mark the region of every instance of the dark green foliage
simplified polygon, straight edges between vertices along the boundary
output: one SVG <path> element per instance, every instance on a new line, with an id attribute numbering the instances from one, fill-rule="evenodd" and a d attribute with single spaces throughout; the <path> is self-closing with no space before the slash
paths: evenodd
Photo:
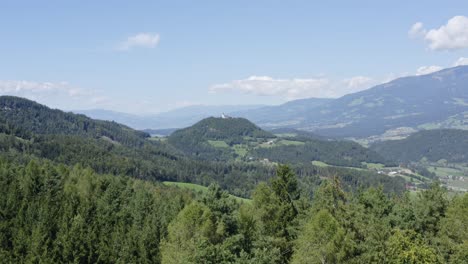
<path id="1" fill-rule="evenodd" d="M 451 215 L 446 217 L 447 208 L 451 208 L 450 203 L 445 197 L 445 192 L 437 185 L 433 185 L 431 189 L 424 191 L 417 197 L 413 199 L 402 199 L 398 197 L 389 197 L 384 194 L 381 189 L 370 189 L 351 195 L 342 191 L 337 180 L 333 182 L 325 183 L 319 190 L 309 213 L 310 217 L 306 219 L 296 243 L 295 250 L 292 259 L 294 263 L 445 263 L 464 263 L 458 261 L 466 256 L 462 252 L 465 245 L 463 241 L 464 229 L 459 225 L 453 229 L 447 228 L 447 223 L 465 222 L 467 207 L 457 199 L 452 203 L 455 210 L 451 209 Z M 455 235 L 450 230 L 460 230 L 461 236 Z"/>
<path id="2" fill-rule="evenodd" d="M 0 96 L 0 132 L 6 132 L 23 138 L 28 139 L 34 134 L 43 135 L 77 135 L 94 138 L 102 138 L 128 146 L 142 146 L 149 134 L 137 131 L 123 125 L 114 122 L 94 120 L 84 116 L 52 109 L 29 100 L 21 98 L 9 96 Z"/>
<path id="3" fill-rule="evenodd" d="M 324 162 L 331 165 L 357 167 L 359 168 L 363 166 L 360 162 L 382 163 L 384 164 L 388 162 L 374 151 L 365 148 L 357 143 L 349 141 L 330 141 L 311 139 L 306 139 L 304 145 L 294 146 L 280 146 L 268 148 L 258 148 L 253 152 L 253 156 L 261 158 L 266 158 L 272 161 L 283 163 L 309 163 L 315 160 Z"/>
<path id="4" fill-rule="evenodd" d="M 347 191 L 355 191 L 361 188 L 375 187 L 382 186 L 385 193 L 391 193 L 400 194 L 404 192 L 405 188 L 405 180 L 400 177 L 391 177 L 373 172 L 340 167 L 318 167 L 311 164 L 299 164 L 295 165 L 290 165 L 298 176 L 300 184 L 306 186 L 306 187 L 302 189 L 309 191 L 309 196 L 312 197 L 315 190 L 321 182 L 319 179 L 312 178 L 308 175 L 315 175 L 331 179 L 336 178 L 340 180 L 342 188 Z"/>
<path id="5" fill-rule="evenodd" d="M 296 253 L 291 262 L 296 264 L 321 263 L 335 263 L 342 262 L 341 250 L 345 232 L 333 216 L 326 210 L 322 210 L 315 214 L 304 227 L 303 233 L 299 237 L 296 242 Z"/>
<path id="6" fill-rule="evenodd" d="M 402 162 L 417 162 L 425 157 L 429 161 L 436 162 L 442 159 L 444 159 L 450 162 L 468 162 L 468 131 L 464 130 L 448 129 L 442 129 L 438 130 L 429 130 L 421 131 L 411 135 L 406 139 L 381 142 L 373 145 L 372 148 L 383 156 L 389 159 Z"/>
<path id="7" fill-rule="evenodd" d="M 7 263 L 242 263 L 458 263 L 464 263 L 467 257 L 468 211 L 468 195 L 448 200 L 445 191 L 436 184 L 414 198 L 385 195 L 382 188 L 363 189 L 356 193 L 348 193 L 344 191 L 338 178 L 323 183 L 311 200 L 304 196 L 293 170 L 286 166 L 279 166 L 274 177 L 267 183 L 258 184 L 252 203 L 239 204 L 217 185 L 212 185 L 207 192 L 195 198 L 184 190 L 160 186 L 152 183 L 114 175 L 99 175 L 80 166 L 71 167 L 33 160 L 26 165 L 1 160 L 0 165 L 0 230 L 0 260 Z"/>
<path id="8" fill-rule="evenodd" d="M 208 140 L 221 140 L 225 142 L 230 146 L 237 144 L 246 143 L 245 137 L 249 137 L 261 139 L 274 138 L 274 135 L 261 129 L 246 119 L 240 118 L 227 118 L 227 119 L 211 117 L 204 119 L 192 126 L 187 128 L 178 130 L 172 133 L 168 138 L 169 143 L 188 155 L 198 159 L 209 160 L 226 160 L 233 159 L 233 153 L 228 149 L 216 148 L 209 144 Z"/>
<path id="9" fill-rule="evenodd" d="M 160 258 L 159 241 L 165 236 L 168 224 L 191 197 L 176 189 L 164 187 L 126 177 L 97 175 L 89 169 L 84 169 L 78 166 L 71 168 L 33 161 L 26 166 L 0 161 L 0 190 L 2 194 L 0 201 L 0 255 L 3 263 L 6 259 L 14 263 L 114 263 L 118 262 L 135 263 L 158 263 Z"/>
<path id="10" fill-rule="evenodd" d="M 308 163 L 295 162 L 292 166 L 239 162 L 217 162 L 191 159 L 168 144 L 146 140 L 146 135 L 113 123 L 96 121 L 80 116 L 49 109 L 29 101 L 10 97 L 2 97 L 3 107 L 0 111 L 0 118 L 6 122 L 0 123 L 0 231 L 0 261 L 6 263 L 255 263 L 443 263 L 465 263 L 468 257 L 468 195 L 449 200 L 445 190 L 436 183 L 414 197 L 400 195 L 404 187 L 404 180 L 357 170 L 335 167 L 320 168 Z M 185 190 L 167 187 L 133 178 L 192 182 L 211 185 L 206 193 L 197 195 Z M 356 157 L 355 162 L 369 154 L 347 144 L 330 143 L 343 146 L 341 158 L 351 155 Z M 245 135 L 240 128 L 226 134 L 209 134 L 214 139 L 239 139 Z M 230 190 L 235 194 L 247 197 L 254 188 L 252 203 L 239 204 L 222 189 Z M 250 136 L 257 137 L 255 130 L 247 130 Z"/>
<path id="11" fill-rule="evenodd" d="M 212 117 L 204 119 L 192 126 L 187 128 L 175 131 L 169 138 L 170 141 L 179 142 L 189 138 L 199 139 L 200 141 L 205 140 L 221 140 L 228 139 L 234 141 L 239 140 L 243 140 L 242 137 L 249 136 L 259 138 L 273 138 L 274 135 L 261 129 L 246 119 L 242 118 L 218 118 Z"/>
<path id="12" fill-rule="evenodd" d="M 116 123 L 94 120 L 83 116 L 50 109 L 34 102 L 22 98 L 3 96 L 0 100 L 0 120 L 5 120 L 0 125 L 0 155 L 9 160 L 26 164 L 32 159 L 50 160 L 58 164 L 74 165 L 80 164 L 102 174 L 121 174 L 147 180 L 191 182 L 207 186 L 212 183 L 217 183 L 223 188 L 238 196 L 249 197 L 258 182 L 267 180 L 274 175 L 274 167 L 257 162 L 234 162 L 232 155 L 227 155 L 225 161 L 214 161 L 223 159 L 223 153 L 213 152 L 213 148 L 205 151 L 203 147 L 206 143 L 190 136 L 215 139 L 240 140 L 245 136 L 260 138 L 274 136 L 260 129 L 245 119 L 221 119 L 213 118 L 207 119 L 181 133 L 184 139 L 178 144 L 190 146 L 185 140 L 191 140 L 200 146 L 203 155 L 213 155 L 217 158 L 200 160 L 164 142 L 148 140 L 147 135 Z M 300 183 L 308 185 L 311 193 L 320 182 L 318 178 L 320 171 L 314 168 L 302 168 L 302 164 L 294 167 L 300 178 Z M 367 186 L 372 178 L 372 185 L 389 180 L 371 176 L 356 177 L 352 172 L 338 173 L 352 189 L 362 185 Z M 389 179 L 390 183 L 383 186 L 394 186 L 385 190 L 399 189 L 400 193 L 404 187 Z"/>
<path id="13" fill-rule="evenodd" d="M 39 158 L 69 165 L 73 165 L 78 163 L 92 168 L 99 173 L 122 174 L 142 179 L 149 180 L 191 182 L 206 186 L 217 181 L 223 189 L 228 189 L 233 194 L 244 197 L 249 197 L 256 184 L 269 178 L 274 174 L 274 168 L 257 163 L 248 164 L 233 162 L 210 162 L 194 160 L 177 154 L 167 145 L 148 142 L 141 148 L 132 148 L 121 145 L 117 145 L 101 139 L 95 139 L 78 136 L 52 135 L 36 136 L 30 140 L 26 140 L 10 135 L 0 134 L 0 156 L 13 161 L 26 163 L 32 158 Z M 309 173 L 307 176 L 314 177 Z"/>

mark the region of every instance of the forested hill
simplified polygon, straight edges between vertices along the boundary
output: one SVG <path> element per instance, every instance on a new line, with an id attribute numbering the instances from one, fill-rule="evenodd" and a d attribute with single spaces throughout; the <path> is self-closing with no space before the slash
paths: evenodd
<path id="1" fill-rule="evenodd" d="M 194 125 L 187 128 L 175 131 L 169 138 L 170 141 L 183 140 L 186 138 L 195 138 L 198 140 L 222 140 L 229 139 L 234 140 L 238 139 L 240 140 L 244 137 L 267 138 L 271 138 L 275 137 L 274 135 L 261 129 L 247 119 L 241 118 L 220 118 L 210 117 L 200 121 Z"/>
<path id="2" fill-rule="evenodd" d="M 230 158 L 219 162 L 214 159 L 199 160 L 185 154 L 163 140 L 148 139 L 146 134 L 116 123 L 94 120 L 82 115 L 77 115 L 54 110 L 26 99 L 3 96 L 0 100 L 0 159 L 25 165 L 32 160 L 70 166 L 77 164 L 91 168 L 98 173 L 129 176 L 145 180 L 187 182 L 199 184 L 207 186 L 211 183 L 217 183 L 223 188 L 238 196 L 249 197 L 258 182 L 266 180 L 271 177 L 274 171 L 274 165 L 254 161 L 244 162 Z M 309 165 L 308 167 L 295 166 L 294 170 L 301 171 L 300 178 L 312 193 L 319 181 L 319 175 L 338 175 L 349 189 L 355 189 L 361 186 L 366 186 L 383 184 L 386 191 L 393 192 L 401 192 L 404 187 L 398 179 L 373 174 L 363 175 L 345 171 L 336 173 Z M 267 132 L 262 131 L 247 121 L 233 119 L 232 121 L 247 125 L 247 135 L 272 135 Z M 243 129 L 229 131 L 242 134 Z"/>
<path id="3" fill-rule="evenodd" d="M 241 118 L 219 118 L 211 117 L 202 120 L 190 127 L 178 130 L 172 133 L 168 138 L 167 142 L 176 148 L 180 150 L 189 156 L 199 159 L 206 160 L 223 160 L 225 161 L 234 159 L 237 155 L 229 147 L 242 144 L 246 145 L 248 141 L 256 140 L 265 141 L 269 138 L 275 138 L 274 135 L 261 129 L 247 119 Z"/>
<path id="4" fill-rule="evenodd" d="M 23 138 L 29 138 L 32 134 L 45 135 L 76 135 L 94 138 L 102 138 L 117 143 L 129 146 L 142 146 L 149 134 L 134 130 L 126 126 L 113 122 L 97 120 L 92 119 L 83 115 L 64 112 L 60 110 L 52 109 L 27 99 L 9 96 L 0 96 L 0 132 L 7 132 L 12 133 Z"/>
<path id="5" fill-rule="evenodd" d="M 394 164 L 390 161 L 385 159 L 381 155 L 354 142 L 339 140 L 332 140 L 317 136 L 311 133 L 292 129 L 282 129 L 274 130 L 275 134 L 262 130 L 248 120 L 241 118 L 207 118 L 192 126 L 175 132 L 168 138 L 167 142 L 185 154 L 197 159 L 210 161 L 214 160 L 219 161 L 237 160 L 246 161 L 258 160 L 300 165 L 309 164 L 314 161 L 319 161 L 338 166 L 362 167 L 364 163 L 371 163 Z"/>
<path id="6" fill-rule="evenodd" d="M 435 162 L 439 160 L 444 159 L 450 162 L 468 162 L 468 131 L 464 130 L 450 129 L 442 129 L 438 130 L 427 130 L 418 132 L 403 140 L 387 141 L 374 144 L 370 147 L 385 157 L 393 160 L 405 162 L 412 161 L 418 161 L 425 158 L 429 161 Z"/>

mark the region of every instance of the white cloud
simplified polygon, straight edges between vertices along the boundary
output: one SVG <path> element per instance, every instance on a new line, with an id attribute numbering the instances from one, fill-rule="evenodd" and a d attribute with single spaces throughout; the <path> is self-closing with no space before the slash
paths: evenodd
<path id="1" fill-rule="evenodd" d="M 149 33 L 139 33 L 135 35 L 128 37 L 125 41 L 121 43 L 118 47 L 119 50 L 129 50 L 133 48 L 139 47 L 146 48 L 154 48 L 159 44 L 160 40 L 160 36 L 159 34 Z"/>
<path id="2" fill-rule="evenodd" d="M 455 66 L 468 65 L 468 58 L 462 57 L 460 57 L 454 64 L 453 66 Z"/>
<path id="3" fill-rule="evenodd" d="M 325 77 L 301 79 L 300 78 L 286 79 L 277 79 L 267 76 L 255 76 L 255 75 L 245 79 L 235 80 L 228 83 L 216 84 L 209 88 L 210 92 L 237 92 L 259 96 L 274 96 L 289 100 L 314 97 L 319 98 L 335 98 L 350 93 L 364 90 L 378 83 L 377 81 L 371 78 L 363 76 L 357 76 L 339 81 L 332 81 Z"/>
<path id="4" fill-rule="evenodd" d="M 229 83 L 217 84 L 210 87 L 210 92 L 238 91 L 245 94 L 249 94 L 261 96 L 274 96 L 283 97 L 289 100 L 310 97 L 333 97 L 333 93 L 329 88 L 330 84 L 329 80 L 325 78 L 307 79 L 277 79 L 267 76 L 251 76 L 246 79 L 230 81 Z"/>
<path id="5" fill-rule="evenodd" d="M 423 23 L 419 22 L 417 22 L 411 27 L 408 33 L 408 34 L 411 38 L 415 38 L 422 37 L 426 34 L 426 31 L 423 26 Z"/>
<path id="6" fill-rule="evenodd" d="M 431 66 L 425 66 L 419 67 L 416 71 L 416 75 L 422 75 L 429 74 L 434 72 L 439 71 L 443 69 L 444 68 L 439 66 L 433 65 Z"/>
<path id="7" fill-rule="evenodd" d="M 71 87 L 68 83 L 64 82 L 60 82 L 56 83 L 52 82 L 39 82 L 20 80 L 0 80 L 0 93 L 5 94 L 37 93 L 35 94 L 44 93 L 58 93 L 63 92 L 67 93 L 71 96 L 78 96 L 84 93 L 84 90 L 77 88 Z"/>
<path id="8" fill-rule="evenodd" d="M 348 87 L 350 92 L 358 91 L 366 89 L 371 87 L 371 86 L 376 84 L 375 80 L 369 77 L 363 76 L 357 76 L 343 80 L 343 83 Z"/>
<path id="9" fill-rule="evenodd" d="M 449 19 L 447 23 L 441 27 L 429 30 L 424 29 L 423 24 L 419 22 L 413 25 L 408 34 L 412 37 L 416 37 L 420 36 L 428 43 L 429 49 L 434 50 L 456 50 L 461 49 L 468 48 L 468 17 L 462 16 L 454 16 L 453 18 Z"/>
<path id="10" fill-rule="evenodd" d="M 108 98 L 106 96 L 100 95 L 95 91 L 75 87 L 66 82 L 43 82 L 20 80 L 0 80 L 0 95 L 9 95 L 27 98 L 49 106 L 64 109 L 80 109 L 84 107 L 94 107 L 109 102 Z"/>

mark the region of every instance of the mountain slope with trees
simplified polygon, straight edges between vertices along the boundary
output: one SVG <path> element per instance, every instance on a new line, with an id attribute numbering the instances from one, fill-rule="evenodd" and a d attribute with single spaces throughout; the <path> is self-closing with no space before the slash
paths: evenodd
<path id="1" fill-rule="evenodd" d="M 293 164 L 301 164 L 319 161 L 338 166 L 361 167 L 363 162 L 389 164 L 394 164 L 385 159 L 377 153 L 351 141 L 337 140 L 329 140 L 311 133 L 292 129 L 279 129 L 274 131 L 278 136 L 259 128 L 246 119 L 240 118 L 207 118 L 190 127 L 176 131 L 168 137 L 167 142 L 176 148 L 189 155 L 202 160 L 231 160 L 239 157 L 239 149 L 244 151 L 242 159 L 247 160 L 262 160 L 267 159 L 275 162 Z"/>
<path id="2" fill-rule="evenodd" d="M 440 129 L 438 130 L 427 130 L 418 132 L 402 140 L 386 141 L 373 144 L 371 148 L 383 156 L 395 161 L 406 162 L 419 162 L 422 158 L 432 162 L 436 162 L 443 159 L 447 161 L 456 163 L 461 162 L 465 163 L 468 162 L 468 131 L 464 130 L 450 129 Z"/>
<path id="3" fill-rule="evenodd" d="M 426 75 L 403 77 L 371 88 L 360 92 L 349 94 L 322 104 L 318 104 L 311 98 L 310 109 L 305 112 L 297 113 L 285 119 L 277 119 L 273 112 L 285 106 L 280 106 L 243 112 L 238 116 L 247 117 L 258 125 L 265 128 L 272 128 L 287 127 L 310 131 L 329 137 L 354 137 L 359 138 L 380 135 L 386 131 L 402 127 L 410 127 L 418 130 L 422 128 L 459 128 L 468 129 L 466 118 L 468 111 L 468 66 L 457 66 Z M 296 101 L 287 103 L 288 107 L 294 108 Z M 257 112 L 268 111 L 258 118 Z M 297 101 L 298 107 L 303 105 L 305 101 Z"/>
<path id="4" fill-rule="evenodd" d="M 113 122 L 97 121 L 84 116 L 66 113 L 59 110 L 54 110 L 31 101 L 20 98 L 2 97 L 4 104 L 0 116 L 5 121 L 1 123 L 0 140 L 0 157 L 12 162 L 27 164 L 30 160 L 50 161 L 54 163 L 70 166 L 77 164 L 91 168 L 97 172 L 103 174 L 125 175 L 141 179 L 155 181 L 170 181 L 196 183 L 206 186 L 212 183 L 217 183 L 224 189 L 229 190 L 232 194 L 243 197 L 250 197 L 257 183 L 273 176 L 274 172 L 274 165 L 254 162 L 199 160 L 187 155 L 166 142 L 151 140 L 145 134 Z M 375 186 L 382 183 L 387 191 L 403 192 L 404 186 L 400 180 L 372 174 L 363 174 L 346 171 L 339 171 L 338 176 L 344 180 L 349 188 L 355 190 L 361 186 Z M 299 172 L 301 184 L 309 185 L 311 194 L 316 186 L 320 184 L 319 173 L 332 175 L 333 169 L 295 165 L 294 170 Z M 254 125 L 250 133 L 271 134 L 259 130 Z M 43 124 L 48 124 L 49 128 Z"/>
<path id="5" fill-rule="evenodd" d="M 27 139 L 31 134 L 42 135 L 74 135 L 95 138 L 105 138 L 118 143 L 128 146 L 140 146 L 144 145 L 145 139 L 149 137 L 149 134 L 134 130 L 128 127 L 114 122 L 95 120 L 85 116 L 71 113 L 67 113 L 60 110 L 52 109 L 32 101 L 22 98 L 10 96 L 0 96 L 0 132 L 12 131 L 14 134 Z"/>

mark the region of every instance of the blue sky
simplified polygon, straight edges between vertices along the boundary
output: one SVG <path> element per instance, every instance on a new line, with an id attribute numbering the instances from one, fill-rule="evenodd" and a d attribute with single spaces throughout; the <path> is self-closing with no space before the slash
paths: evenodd
<path id="1" fill-rule="evenodd" d="M 364 89 L 400 76 L 419 74 L 468 62 L 468 1 L 359 1 L 73 1 L 3 1 L 0 6 L 0 93 L 27 97 L 64 110 L 100 108 L 136 113 L 153 113 L 193 104 L 277 104 L 293 99 L 309 97 L 335 97 Z"/>

